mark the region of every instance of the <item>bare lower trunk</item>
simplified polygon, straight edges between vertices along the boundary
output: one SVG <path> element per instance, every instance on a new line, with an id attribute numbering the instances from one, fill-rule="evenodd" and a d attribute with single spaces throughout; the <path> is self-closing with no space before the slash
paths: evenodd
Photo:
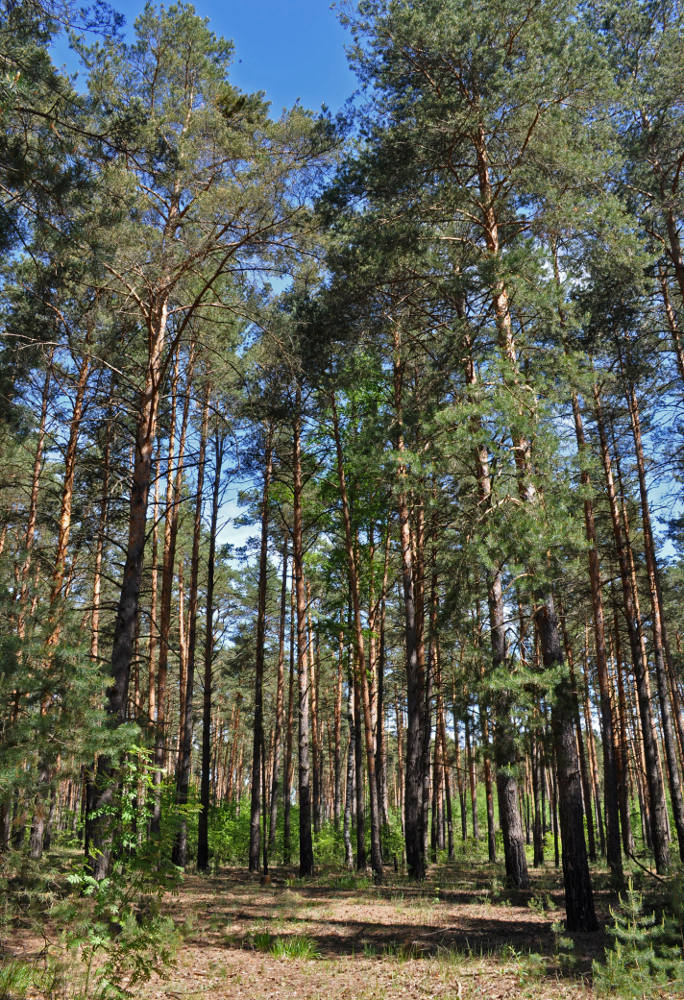
<path id="1" fill-rule="evenodd" d="M 261 793 L 263 780 L 262 774 L 265 764 L 262 758 L 263 739 L 263 678 L 265 654 L 266 598 L 267 592 L 269 511 L 269 495 L 272 473 L 272 451 L 273 431 L 272 424 L 268 429 L 265 447 L 263 492 L 262 497 L 261 527 L 255 661 L 255 685 L 250 820 L 249 871 L 259 870 L 260 849 Z"/>
<path id="2" fill-rule="evenodd" d="M 306 629 L 306 597 L 303 573 L 302 485 L 301 448 L 301 390 L 297 386 L 293 427 L 293 562 L 295 577 L 297 620 L 297 655 L 299 686 L 299 788 L 300 876 L 313 875 L 314 861 L 311 822 L 311 784 L 309 750 L 310 744 L 309 727 L 309 674 L 307 666 Z"/>
<path id="3" fill-rule="evenodd" d="M 616 743 L 610 693 L 610 684 L 605 634 L 605 626 L 596 531 L 592 498 L 586 493 L 591 487 L 590 477 L 585 465 L 586 444 L 578 397 L 574 392 L 572 401 L 578 452 L 582 463 L 581 480 L 585 490 L 584 508 L 585 532 L 588 544 L 588 563 L 593 615 L 595 654 L 600 696 L 601 739 L 604 764 L 604 791 L 607 833 L 606 840 L 606 855 L 608 864 L 614 874 L 620 877 L 622 873 L 622 861 L 620 848 L 618 786 L 618 773 L 615 755 Z"/>
<path id="4" fill-rule="evenodd" d="M 408 717 L 407 721 L 406 742 L 404 800 L 404 831 L 408 872 L 413 879 L 425 878 L 424 832 L 423 827 L 424 822 L 422 796 L 423 730 L 426 680 L 424 666 L 421 662 L 418 649 L 418 623 L 416 609 L 411 531 L 405 481 L 408 472 L 401 461 L 398 467 L 400 486 L 397 500 L 399 520 L 403 586 Z M 402 388 L 403 372 L 399 331 L 395 328 L 394 359 L 394 396 L 397 427 L 396 450 L 400 458 L 404 450 L 402 426 Z"/>
<path id="5" fill-rule="evenodd" d="M 563 788 L 563 794 L 558 796 L 567 925 L 569 931 L 592 931 L 598 929 L 584 836 L 584 825 L 579 763 L 574 728 L 574 695 L 568 674 L 563 670 L 555 684 L 552 712 L 552 722 L 559 789 Z M 562 655 L 557 622 L 552 598 L 548 596 L 545 602 L 535 609 L 535 620 L 541 643 L 543 662 L 546 670 L 562 668 Z"/>
<path id="6" fill-rule="evenodd" d="M 280 764 L 282 736 L 284 692 L 284 670 L 285 634 L 287 603 L 288 549 L 287 537 L 284 539 L 282 553 L 282 574 L 280 604 L 279 631 L 279 643 L 277 669 L 276 690 L 275 724 L 273 738 L 273 761 L 271 783 L 268 850 L 271 856 L 275 849 L 278 803 L 280 795 Z"/>
<path id="7" fill-rule="evenodd" d="M 213 625 L 216 539 L 221 491 L 221 476 L 224 452 L 224 439 L 217 433 L 214 439 L 214 473 L 207 573 L 205 638 L 204 649 L 204 678 L 201 764 L 200 809 L 198 820 L 197 866 L 200 871 L 206 871 L 209 866 L 208 824 L 210 800 L 211 750 L 211 722 L 214 644 Z"/>
<path id="8" fill-rule="evenodd" d="M 206 447 L 208 432 L 210 390 L 207 383 L 203 404 L 197 472 L 197 481 L 191 562 L 191 575 L 189 597 L 189 629 L 184 710 L 181 720 L 179 755 L 176 773 L 176 803 L 181 806 L 187 805 L 191 771 L 192 749 L 194 682 L 197 636 L 197 611 L 204 480 L 206 459 Z M 185 867 L 187 860 L 187 822 L 182 814 L 173 849 L 173 863 L 180 867 Z"/>
<path id="9" fill-rule="evenodd" d="M 518 801 L 518 784 L 517 780 L 518 756 L 516 735 L 511 718 L 511 696 L 499 689 L 492 698 L 495 716 L 494 737 L 493 742 L 500 823 L 503 841 L 506 875 L 509 882 L 517 888 L 529 888 L 530 883 L 525 852 L 524 836 Z M 496 573 L 489 579 L 488 596 L 492 649 L 492 669 L 495 677 L 503 669 L 505 661 L 505 630 L 503 593 L 500 575 Z"/>
<path id="10" fill-rule="evenodd" d="M 594 388 L 595 411 L 606 484 L 623 592 L 623 608 L 629 636 L 631 654 L 635 673 L 646 767 L 646 778 L 649 794 L 651 835 L 657 870 L 660 874 L 667 871 L 669 864 L 666 806 L 657 747 L 653 731 L 650 684 L 635 611 L 630 571 L 612 471 L 612 467 L 599 392 Z"/>
<path id="11" fill-rule="evenodd" d="M 670 798 L 678 839 L 680 860 L 684 862 L 684 804 L 679 766 L 678 743 L 670 694 L 668 676 L 670 672 L 666 657 L 666 636 L 661 604 L 659 578 L 650 514 L 638 403 L 634 387 L 629 385 L 627 389 L 627 397 L 635 446 L 641 506 L 645 557 L 649 588 L 653 635 L 653 649 L 660 709 L 669 779 Z"/>
<path id="12" fill-rule="evenodd" d="M 293 729 L 295 686 L 295 648 L 296 636 L 295 631 L 296 587 L 294 565 L 292 571 L 290 598 L 289 657 L 288 703 L 286 727 L 285 754 L 283 769 L 283 863 L 288 866 L 291 862 L 291 829 L 290 825 L 291 809 L 291 792 L 293 773 Z"/>
<path id="13" fill-rule="evenodd" d="M 125 562 L 115 624 L 110 670 L 111 684 L 107 692 L 106 706 L 110 724 L 115 726 L 125 722 L 127 713 L 129 677 L 133 657 L 146 536 L 147 510 L 160 390 L 161 360 L 166 326 L 167 302 L 162 302 L 155 320 L 145 385 L 142 395 L 137 426 L 131 490 Z M 99 756 L 97 766 L 94 810 L 97 815 L 92 827 L 92 846 L 96 850 L 90 865 L 98 881 L 108 874 L 111 855 L 111 813 L 116 784 L 115 763 L 109 756 Z"/>

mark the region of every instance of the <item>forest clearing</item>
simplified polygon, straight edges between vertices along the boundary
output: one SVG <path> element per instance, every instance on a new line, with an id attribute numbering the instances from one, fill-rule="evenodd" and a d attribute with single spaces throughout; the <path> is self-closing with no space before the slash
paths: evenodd
<path id="1" fill-rule="evenodd" d="M 399 874 L 391 875 L 383 886 L 374 885 L 371 877 L 337 870 L 304 880 L 291 871 L 276 869 L 267 880 L 242 869 L 227 869 L 211 876 L 186 875 L 180 887 L 165 899 L 164 911 L 172 915 L 179 933 L 161 978 L 152 971 L 150 981 L 138 983 L 132 995 L 145 1000 L 243 997 L 247 1000 L 406 1000 L 417 997 L 467 1000 L 471 998 L 586 998 L 615 995 L 616 982 L 600 980 L 600 991 L 592 988 L 592 964 L 602 964 L 610 936 L 593 934 L 566 935 L 562 927 L 562 884 L 551 867 L 536 873 L 528 892 L 506 890 L 501 881 L 501 869 L 467 855 L 473 852 L 465 847 L 459 860 L 435 866 L 418 886 Z M 86 970 L 65 947 L 59 922 L 47 921 L 42 939 L 27 930 L 18 932 L 9 949 L 17 959 L 33 965 L 36 982 L 41 982 L 41 969 L 50 970 L 50 986 L 41 991 L 29 988 L 26 997 L 52 998 L 97 996 L 100 985 L 93 971 L 89 991 L 85 986 Z M 597 883 L 597 908 L 605 921 L 614 896 L 605 873 Z M 673 980 L 667 986 L 653 987 L 651 997 L 684 997 L 684 983 Z M 103 950 L 95 964 L 101 964 L 107 953 Z"/>
<path id="2" fill-rule="evenodd" d="M 626 1000 L 677 997 L 684 979 L 684 15 L 680 0 L 341 0 L 333 12 L 318 0 L 224 5 L 120 1 L 130 20 L 101 0 L 0 0 L 0 1000 L 124 1000 L 168 996 L 349 998 L 618 996 Z M 278 66 L 287 85 L 325 90 L 343 51 L 346 95 L 315 110 L 251 81 Z M 251 56 L 229 41 L 233 25 Z"/>

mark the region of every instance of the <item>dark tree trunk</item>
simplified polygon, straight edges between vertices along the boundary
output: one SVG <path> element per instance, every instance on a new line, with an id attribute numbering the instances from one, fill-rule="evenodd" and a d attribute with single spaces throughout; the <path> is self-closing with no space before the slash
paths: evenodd
<path id="1" fill-rule="evenodd" d="M 622 861 L 620 847 L 618 785 L 618 774 L 615 756 L 615 738 L 605 635 L 605 627 L 596 531 L 592 499 L 587 493 L 591 486 L 589 473 L 585 466 L 586 444 L 582 419 L 577 394 L 573 393 L 572 401 L 578 452 L 582 464 L 581 479 L 585 491 L 584 508 L 585 532 L 588 544 L 588 558 L 593 616 L 596 663 L 600 695 L 601 738 L 604 763 L 604 791 L 607 833 L 606 842 L 606 853 L 608 865 L 619 879 L 622 874 Z"/>
<path id="2" fill-rule="evenodd" d="M 590 779 L 586 750 L 582 731 L 579 702 L 573 655 L 566 629 L 561 605 L 560 607 L 562 632 L 564 637 L 570 684 L 573 693 L 574 707 L 574 718 L 578 749 L 578 754 L 585 815 L 587 830 L 589 857 L 592 862 L 596 861 L 595 834 L 592 807 L 592 783 Z"/>
<path id="3" fill-rule="evenodd" d="M 312 876 L 314 869 L 312 830 L 310 756 L 310 735 L 309 684 L 307 660 L 306 611 L 306 595 L 303 574 L 302 480 L 301 447 L 301 390 L 297 386 L 293 427 L 293 562 L 295 577 L 296 604 L 297 656 L 299 687 L 299 790 L 300 876 Z"/>
<path id="4" fill-rule="evenodd" d="M 552 712 L 552 725 L 558 775 L 559 811 L 567 925 L 569 931 L 593 931 L 598 929 L 584 835 L 584 824 L 578 754 L 574 726 L 574 694 L 568 674 L 564 670 L 555 685 Z M 541 644 L 543 663 L 547 670 L 561 670 L 563 660 L 553 599 L 550 595 L 535 609 L 535 621 Z"/>
<path id="5" fill-rule="evenodd" d="M 163 297 L 150 311 L 150 337 L 146 376 L 138 413 L 128 523 L 128 534 L 123 575 L 114 630 L 113 645 L 110 667 L 111 684 L 107 692 L 106 706 L 110 726 L 117 726 L 126 721 L 130 670 L 133 657 L 146 536 L 147 509 L 163 367 L 162 363 L 168 308 L 168 301 Z M 111 852 L 111 811 L 115 796 L 116 764 L 109 756 L 101 755 L 97 762 L 94 809 L 97 816 L 91 824 L 93 855 L 90 863 L 95 879 L 102 880 L 109 871 Z"/>
<path id="6" fill-rule="evenodd" d="M 204 677 L 200 804 L 198 828 L 197 866 L 200 871 L 206 871 L 209 866 L 208 821 L 210 800 L 211 747 L 212 674 L 214 646 L 213 627 L 216 537 L 221 489 L 221 474 L 224 450 L 224 439 L 217 435 L 214 440 L 214 475 L 207 573 L 206 616 L 204 655 Z"/>
<path id="7" fill-rule="evenodd" d="M 511 700 L 508 694 L 497 690 L 492 700 L 495 712 L 494 749 L 499 816 L 503 839 L 506 874 L 508 881 L 517 888 L 529 888 L 530 883 L 525 852 L 524 836 L 518 801 L 517 767 L 518 763 L 516 736 L 511 719 Z M 488 593 L 492 649 L 492 665 L 494 677 L 500 673 L 505 663 L 505 631 L 503 593 L 500 574 L 496 573 L 490 578 Z"/>
<path id="8" fill-rule="evenodd" d="M 277 819 L 278 801 L 280 794 L 279 779 L 282 736 L 284 689 L 284 668 L 285 634 L 287 602 L 288 548 L 287 538 L 284 539 L 282 554 L 282 573 L 280 603 L 279 634 L 279 644 L 276 687 L 275 725 L 273 740 L 273 763 L 271 783 L 268 849 L 271 856 L 275 850 Z"/>
<path id="9" fill-rule="evenodd" d="M 404 833 L 409 877 L 419 880 L 425 878 L 425 867 L 422 794 L 423 790 L 422 775 L 426 678 L 424 666 L 421 662 L 418 649 L 418 625 L 417 621 L 410 519 L 406 488 L 407 470 L 401 459 L 404 448 L 402 425 L 402 382 L 403 376 L 399 332 L 395 327 L 394 360 L 394 393 L 395 411 L 398 428 L 396 450 L 400 458 L 398 469 L 400 484 L 398 501 L 404 609 L 407 692 L 407 717 L 404 799 Z"/>
<path id="10" fill-rule="evenodd" d="M 260 849 L 261 795 L 263 781 L 262 774 L 265 764 L 262 753 L 264 741 L 263 732 L 263 681 L 265 650 L 266 603 L 268 566 L 269 496 L 272 472 L 272 450 L 273 428 L 270 424 L 266 435 L 264 465 L 264 475 L 261 518 L 261 535 L 259 571 L 255 661 L 255 684 L 250 819 L 249 871 L 259 870 Z"/>
<path id="11" fill-rule="evenodd" d="M 638 403 L 634 387 L 630 384 L 626 390 L 636 454 L 642 518 L 645 557 L 649 588 L 653 634 L 653 649 L 663 734 L 669 777 L 670 799 L 677 832 L 680 860 L 684 862 L 684 804 L 679 766 L 678 743 L 668 681 L 669 665 L 666 660 L 666 637 L 661 605 L 659 576 L 651 523 Z"/>
<path id="12" fill-rule="evenodd" d="M 339 643 L 334 718 L 334 787 L 333 816 L 335 829 L 339 830 L 342 811 L 342 754 L 341 750 L 343 674 L 344 646 L 344 634 L 341 630 L 339 637 Z"/>
<path id="13" fill-rule="evenodd" d="M 594 388 L 595 412 L 608 499 L 623 592 L 623 609 L 627 626 L 638 697 L 644 751 L 646 762 L 646 778 L 649 796 L 650 829 L 657 871 L 662 874 L 668 870 L 669 862 L 666 804 L 656 741 L 654 735 L 650 685 L 647 666 L 643 653 L 640 636 L 640 622 L 636 614 L 629 562 L 618 505 L 599 391 Z"/>
<path id="14" fill-rule="evenodd" d="M 289 654 L 288 705 L 286 727 L 285 754 L 283 769 L 283 862 L 286 866 L 291 864 L 291 792 L 293 773 L 293 730 L 295 687 L 295 655 L 296 633 L 295 621 L 296 601 L 296 587 L 294 565 L 292 571 L 290 601 Z"/>
<path id="15" fill-rule="evenodd" d="M 355 725 L 353 707 L 353 688 L 350 671 L 348 690 L 348 716 L 349 738 L 347 756 L 346 779 L 346 791 L 343 824 L 343 838 L 345 853 L 345 868 L 352 870 L 354 862 L 351 834 L 352 816 L 352 805 L 354 793 L 354 769 Z"/>
<path id="16" fill-rule="evenodd" d="M 196 649 L 197 641 L 197 613 L 203 498 L 209 415 L 210 389 L 207 382 L 203 402 L 197 472 L 197 481 L 191 562 L 191 574 L 189 600 L 189 630 L 184 714 L 181 723 L 179 755 L 176 773 L 176 803 L 182 807 L 188 803 L 192 755 L 193 707 Z M 184 868 L 187 863 L 187 825 L 185 817 L 181 815 L 173 850 L 172 860 L 175 865 Z"/>

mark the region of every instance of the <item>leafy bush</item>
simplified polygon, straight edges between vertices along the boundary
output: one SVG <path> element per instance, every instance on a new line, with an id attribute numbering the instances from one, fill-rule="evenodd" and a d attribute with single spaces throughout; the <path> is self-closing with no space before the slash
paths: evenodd
<path id="1" fill-rule="evenodd" d="M 162 895 L 177 884 L 179 871 L 168 861 L 176 823 L 169 810 L 159 837 L 143 838 L 154 804 L 154 767 L 150 750 L 133 746 L 125 757 L 120 793 L 107 811 L 113 836 L 111 872 L 98 882 L 90 873 L 83 861 L 69 873 L 68 880 L 76 894 L 64 907 L 61 916 L 69 928 L 66 934 L 67 946 L 80 954 L 85 966 L 82 997 L 112 1000 L 132 996 L 131 988 L 150 979 L 153 972 L 162 976 L 172 962 L 177 939 L 173 921 L 160 913 Z"/>

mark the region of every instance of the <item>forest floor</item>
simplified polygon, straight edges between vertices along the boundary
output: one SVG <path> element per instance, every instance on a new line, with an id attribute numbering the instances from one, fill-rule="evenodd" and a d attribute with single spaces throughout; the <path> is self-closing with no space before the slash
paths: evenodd
<path id="1" fill-rule="evenodd" d="M 551 867 L 531 871 L 532 890 L 517 893 L 503 888 L 500 867 L 465 857 L 459 861 L 432 867 L 425 882 L 417 885 L 392 872 L 383 886 L 374 885 L 371 878 L 337 871 L 302 880 L 282 868 L 273 870 L 267 882 L 243 869 L 223 869 L 211 876 L 186 875 L 176 893 L 167 896 L 164 907 L 181 931 L 175 962 L 165 974 L 135 986 L 131 995 L 142 1000 L 379 1000 L 453 1000 L 527 998 L 531 1000 L 588 1000 L 594 996 L 591 984 L 592 959 L 602 960 L 606 933 L 565 935 L 560 929 L 564 917 L 562 887 L 558 870 Z M 59 994 L 30 989 L 23 997 L 84 997 L 82 971 L 74 955 L 61 962 L 62 984 Z M 600 923 L 610 923 L 609 905 L 616 899 L 608 890 L 608 878 L 599 874 L 594 878 Z M 27 937 L 11 949 L 18 958 L 42 944 Z"/>
<path id="2" fill-rule="evenodd" d="M 147 1000 L 166 998 L 225 1000 L 389 1000 L 490 998 L 591 998 L 591 960 L 603 956 L 604 933 L 564 936 L 554 924 L 563 920 L 561 887 L 555 869 L 532 872 L 533 886 L 530 892 L 512 893 L 502 889 L 499 870 L 487 864 L 470 861 L 433 867 L 426 882 L 416 887 L 399 875 L 392 875 L 384 886 L 374 886 L 370 879 L 337 873 L 302 881 L 281 870 L 273 871 L 270 886 L 241 870 L 225 870 L 210 878 L 188 876 L 172 905 L 174 919 L 186 925 L 186 935 L 168 979 L 152 981 L 138 993 Z M 607 895 L 599 889 L 596 902 L 604 922 L 609 916 Z"/>

